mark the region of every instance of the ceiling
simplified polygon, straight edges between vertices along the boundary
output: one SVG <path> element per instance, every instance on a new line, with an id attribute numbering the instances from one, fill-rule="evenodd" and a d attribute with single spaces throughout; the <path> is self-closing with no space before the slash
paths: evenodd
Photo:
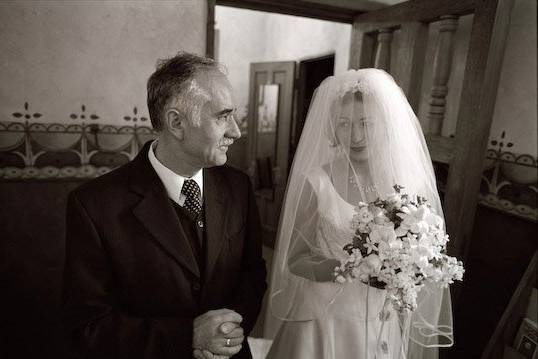
<path id="1" fill-rule="evenodd" d="M 400 3 L 406 0 L 299 0 L 298 3 L 313 3 L 342 8 L 360 11 L 370 11 L 382 8 L 388 6 Z"/>

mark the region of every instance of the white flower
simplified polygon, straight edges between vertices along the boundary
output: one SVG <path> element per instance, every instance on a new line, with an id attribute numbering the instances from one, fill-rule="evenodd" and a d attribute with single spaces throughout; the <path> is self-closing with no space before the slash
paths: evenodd
<path id="1" fill-rule="evenodd" d="M 358 222 L 361 223 L 368 223 L 372 221 L 374 217 L 373 216 L 368 207 L 360 207 L 357 213 L 356 212 Z"/>
<path id="2" fill-rule="evenodd" d="M 342 275 L 338 275 L 336 278 L 336 280 L 338 283 L 342 283 L 346 282 L 345 276 L 344 278 Z"/>
<path id="3" fill-rule="evenodd" d="M 400 227 L 405 230 L 406 229 L 411 231 L 414 233 L 425 233 L 429 231 L 429 224 L 424 220 L 426 216 L 430 213 L 428 208 L 425 206 L 416 207 L 412 205 L 408 205 L 406 206 L 402 206 L 401 211 L 404 213 L 399 213 L 397 214 L 402 220 Z"/>
<path id="4" fill-rule="evenodd" d="M 425 274 L 426 276 L 430 281 L 437 282 L 441 281 L 443 277 L 443 273 L 441 269 L 442 268 L 433 267 L 433 266 L 425 269 Z"/>
<path id="5" fill-rule="evenodd" d="M 396 240 L 396 234 L 393 228 L 387 226 L 377 225 L 373 225 L 371 231 L 369 235 L 370 240 L 374 243 L 378 243 L 383 242 L 388 243 L 392 241 Z"/>
<path id="6" fill-rule="evenodd" d="M 400 194 L 398 193 L 393 193 L 388 196 L 387 197 L 386 199 L 389 204 L 395 208 L 398 209 L 402 206 L 402 198 Z"/>
<path id="7" fill-rule="evenodd" d="M 362 254 L 360 250 L 356 248 L 355 247 L 352 251 L 352 253 L 358 261 L 359 260 L 363 258 Z"/>
<path id="8" fill-rule="evenodd" d="M 363 273 L 359 275 L 359 279 L 362 281 L 366 283 L 369 281 L 370 277 L 371 276 L 367 273 Z"/>
<path id="9" fill-rule="evenodd" d="M 425 213 L 424 220 L 426 222 L 432 227 L 442 229 L 444 225 L 444 222 L 442 218 L 433 212 L 428 209 L 429 210 Z"/>
<path id="10" fill-rule="evenodd" d="M 374 223 L 380 225 L 385 225 L 391 227 L 395 226 L 394 225 L 384 214 L 377 216 L 374 217 Z"/>
<path id="11" fill-rule="evenodd" d="M 370 237 L 367 237 L 366 242 L 363 244 L 364 246 L 367 250 L 367 254 L 369 255 L 373 252 L 377 252 L 378 250 L 377 246 L 373 242 Z"/>
<path id="12" fill-rule="evenodd" d="M 379 257 L 375 254 L 369 254 L 371 255 L 365 257 L 359 266 L 359 271 L 366 274 L 373 275 L 377 275 L 379 272 L 383 264 Z"/>
<path id="13" fill-rule="evenodd" d="M 399 227 L 395 229 L 395 233 L 397 237 L 402 237 L 406 236 L 409 232 L 409 229 L 403 226 L 399 226 Z"/>
<path id="14" fill-rule="evenodd" d="M 362 255 L 360 251 L 361 250 L 355 249 L 354 248 L 352 252 L 349 256 L 347 260 L 348 263 L 353 263 L 362 259 Z"/>
<path id="15" fill-rule="evenodd" d="M 358 232 L 364 233 L 368 233 L 370 232 L 370 228 L 368 224 L 369 223 L 358 223 L 357 227 L 356 228 L 360 231 Z"/>

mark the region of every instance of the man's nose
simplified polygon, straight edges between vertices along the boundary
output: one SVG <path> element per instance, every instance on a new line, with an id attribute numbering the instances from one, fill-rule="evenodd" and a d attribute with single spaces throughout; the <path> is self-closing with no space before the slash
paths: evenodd
<path id="1" fill-rule="evenodd" d="M 239 139 L 241 136 L 241 132 L 235 119 L 231 120 L 233 121 L 229 121 L 229 125 L 227 130 L 226 133 L 227 136 L 235 139 Z"/>

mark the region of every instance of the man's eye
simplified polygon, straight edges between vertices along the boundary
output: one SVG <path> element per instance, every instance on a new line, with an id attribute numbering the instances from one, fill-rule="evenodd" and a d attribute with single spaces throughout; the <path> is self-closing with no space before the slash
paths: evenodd
<path id="1" fill-rule="evenodd" d="M 226 114 L 218 117 L 217 120 L 220 122 L 228 122 L 234 120 L 234 115 L 230 113 L 231 114 Z"/>

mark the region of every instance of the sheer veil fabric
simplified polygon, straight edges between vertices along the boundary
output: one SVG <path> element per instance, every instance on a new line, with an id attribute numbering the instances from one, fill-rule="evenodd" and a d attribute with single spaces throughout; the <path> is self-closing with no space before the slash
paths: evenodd
<path id="1" fill-rule="evenodd" d="M 313 346 L 319 358 L 345 358 L 355 352 L 354 358 L 437 358 L 437 347 L 451 345 L 453 339 L 451 304 L 449 290 L 438 287 L 424 287 L 419 293 L 417 310 L 406 316 L 394 311 L 385 299 L 384 291 L 358 282 L 339 284 L 333 282 L 333 269 L 346 254 L 341 247 L 352 240 L 351 222 L 354 212 L 354 206 L 393 193 L 395 184 L 403 186 L 404 192 L 424 196 L 441 216 L 442 211 L 431 161 L 420 125 L 404 94 L 388 73 L 376 69 L 360 69 L 327 78 L 315 92 L 294 160 L 281 216 L 272 268 L 268 309 L 265 322 L 265 337 L 275 339 L 271 352 L 286 353 L 286 349 L 277 346 Z M 291 349 L 295 358 L 307 357 L 297 353 L 307 349 Z M 305 335 L 313 336 L 305 342 Z"/>

